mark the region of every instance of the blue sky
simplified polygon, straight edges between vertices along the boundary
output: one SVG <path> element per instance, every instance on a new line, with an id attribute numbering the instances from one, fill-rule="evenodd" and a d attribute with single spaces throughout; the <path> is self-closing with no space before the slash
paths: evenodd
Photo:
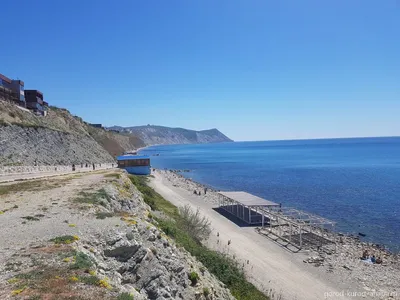
<path id="1" fill-rule="evenodd" d="M 191 1 L 137 1 L 133 0 L 61 1 L 22 0 L 2 2 L 0 14 L 1 37 L 0 58 L 0 72 L 7 76 L 24 80 L 27 89 L 40 89 L 50 104 L 66 108 L 90 122 L 124 126 L 150 124 L 197 129 L 217 128 L 235 140 L 262 140 L 277 139 L 400 135 L 400 2 L 395 0 L 277 1 L 217 1 L 213 0 Z"/>

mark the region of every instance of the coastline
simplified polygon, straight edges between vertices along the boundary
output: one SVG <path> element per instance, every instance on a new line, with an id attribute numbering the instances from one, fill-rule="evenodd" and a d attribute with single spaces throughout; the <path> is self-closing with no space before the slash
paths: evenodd
<path id="1" fill-rule="evenodd" d="M 399 257 L 373 244 L 362 242 L 351 236 L 329 232 L 326 233 L 338 237 L 337 251 L 311 249 L 303 250 L 298 253 L 289 252 L 268 238 L 259 234 L 254 227 L 240 227 L 214 210 L 216 202 L 216 191 L 208 186 L 209 190 L 206 195 L 198 196 L 192 194 L 195 189 L 201 190 L 204 186 L 174 172 L 161 170 L 156 170 L 153 174 L 150 185 L 165 198 L 175 205 L 180 206 L 188 204 L 195 208 L 199 208 L 202 214 L 209 218 L 214 228 L 211 238 L 208 242 L 208 246 L 214 249 L 233 256 L 242 263 L 249 280 L 262 290 L 266 290 L 277 295 L 282 295 L 284 299 L 313 299 L 318 300 L 326 298 L 333 299 L 346 299 L 346 292 L 351 299 L 357 299 L 356 295 L 360 295 L 360 299 L 400 299 L 400 270 Z M 364 249 L 383 258 L 384 263 L 380 265 L 367 264 L 359 259 Z M 232 241 L 231 246 L 226 245 L 228 240 Z"/>

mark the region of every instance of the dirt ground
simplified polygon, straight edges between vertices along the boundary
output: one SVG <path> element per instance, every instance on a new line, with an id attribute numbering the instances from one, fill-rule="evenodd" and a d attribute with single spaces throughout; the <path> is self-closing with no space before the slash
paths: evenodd
<path id="1" fill-rule="evenodd" d="M 49 240 L 62 236 L 73 236 L 79 239 L 88 240 L 106 230 L 118 226 L 121 222 L 118 218 L 96 219 L 94 207 L 81 208 L 73 201 L 83 191 L 88 193 L 98 191 L 108 179 L 105 175 L 116 171 L 99 171 L 97 172 L 74 175 L 69 175 L 31 181 L 24 181 L 2 184 L 0 186 L 0 299 L 6 299 L 18 297 L 29 297 L 23 294 L 23 289 L 16 288 L 14 283 L 21 274 L 29 274 L 22 277 L 25 281 L 34 277 L 41 282 L 35 282 L 34 285 L 42 284 L 39 288 L 51 290 L 68 286 L 69 280 L 67 276 L 71 270 L 65 267 L 61 258 L 73 252 L 72 247 L 55 245 Z M 106 289 L 87 288 L 80 295 L 90 294 L 89 298 L 96 295 L 99 299 L 111 299 L 106 296 Z M 58 299 L 68 299 L 74 295 L 75 287 L 69 291 L 59 291 Z M 46 266 L 40 272 L 32 271 L 41 268 L 42 261 L 46 259 Z M 46 298 L 43 293 L 41 299 L 56 299 L 49 296 Z"/>

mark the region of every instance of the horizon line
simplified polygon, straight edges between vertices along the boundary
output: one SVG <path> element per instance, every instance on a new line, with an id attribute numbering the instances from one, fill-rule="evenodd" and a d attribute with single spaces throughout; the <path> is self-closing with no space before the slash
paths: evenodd
<path id="1" fill-rule="evenodd" d="M 344 137 L 329 137 L 309 138 L 295 138 L 281 139 L 261 140 L 235 140 L 232 142 L 257 142 L 276 141 L 300 141 L 319 140 L 323 140 L 352 139 L 359 139 L 378 138 L 400 138 L 400 134 L 399 136 L 395 135 L 397 136 L 364 136 Z"/>

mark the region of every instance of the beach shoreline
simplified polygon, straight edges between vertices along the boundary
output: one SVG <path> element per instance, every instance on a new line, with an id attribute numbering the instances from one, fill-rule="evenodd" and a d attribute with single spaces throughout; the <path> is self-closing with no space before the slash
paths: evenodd
<path id="1" fill-rule="evenodd" d="M 241 263 L 251 282 L 261 289 L 277 295 L 282 295 L 284 299 L 357 299 L 359 294 L 359 299 L 400 299 L 400 269 L 398 256 L 390 253 L 372 244 L 362 242 L 355 238 L 341 234 L 337 234 L 338 239 L 337 252 L 313 249 L 303 250 L 298 253 L 291 253 L 275 243 L 270 239 L 257 233 L 254 227 L 240 227 L 220 214 L 215 210 L 217 193 L 209 185 L 207 195 L 198 196 L 193 194 L 194 189 L 203 190 L 205 186 L 189 179 L 176 172 L 164 170 L 154 170 L 150 185 L 165 198 L 177 206 L 190 205 L 194 208 L 199 208 L 202 214 L 209 218 L 214 229 L 206 246 L 232 256 Z M 363 262 L 359 258 L 364 250 L 381 255 L 384 261 L 383 265 L 370 265 Z M 232 241 L 231 245 L 227 245 L 228 240 Z"/>

